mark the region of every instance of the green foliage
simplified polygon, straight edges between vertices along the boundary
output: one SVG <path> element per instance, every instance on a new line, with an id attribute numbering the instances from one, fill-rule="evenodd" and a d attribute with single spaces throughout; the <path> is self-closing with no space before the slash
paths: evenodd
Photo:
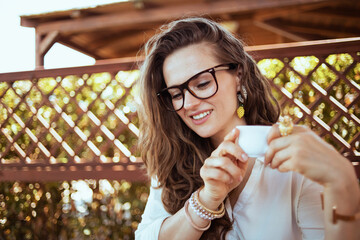
<path id="1" fill-rule="evenodd" d="M 134 232 L 137 228 L 149 194 L 149 187 L 143 183 L 132 183 L 124 181 L 90 180 L 81 181 L 63 182 L 35 183 L 15 182 L 0 182 L 0 239 L 12 240 L 19 239 L 32 239 L 36 240 L 49 239 L 47 240 L 58 239 L 68 240 L 75 239 L 110 239 L 114 240 L 123 239 L 134 239 Z"/>

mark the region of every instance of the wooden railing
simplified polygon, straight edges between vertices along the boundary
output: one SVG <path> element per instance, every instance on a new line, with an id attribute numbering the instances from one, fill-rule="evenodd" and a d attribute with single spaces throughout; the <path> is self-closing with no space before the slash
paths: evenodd
<path id="1" fill-rule="evenodd" d="M 270 82 L 285 114 L 290 114 L 296 123 L 306 124 L 332 144 L 356 165 L 360 162 L 360 43 L 360 38 L 330 40 L 283 44 L 249 47 L 248 51 L 259 61 L 259 65 L 265 75 L 271 80 Z M 262 59 L 271 59 L 276 69 L 266 69 L 266 64 L 261 64 Z"/>
<path id="2" fill-rule="evenodd" d="M 82 179 L 86 178 L 99 179 L 125 179 L 131 181 L 146 181 L 146 177 L 142 162 L 136 152 L 136 142 L 138 134 L 138 120 L 136 112 L 136 96 L 141 93 L 141 89 L 136 89 L 133 84 L 139 73 L 134 59 L 105 60 L 91 66 L 8 73 L 0 74 L 0 180 L 39 181 Z M 295 122 L 308 125 L 353 162 L 359 175 L 360 148 L 360 38 L 248 47 L 247 51 L 257 60 L 259 66 L 272 84 L 274 95 L 278 98 L 284 113 L 291 115 Z"/>

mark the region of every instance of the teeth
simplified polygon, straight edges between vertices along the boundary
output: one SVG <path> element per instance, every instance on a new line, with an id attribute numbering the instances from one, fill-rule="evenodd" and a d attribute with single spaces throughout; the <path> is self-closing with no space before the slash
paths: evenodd
<path id="1" fill-rule="evenodd" d="M 204 112 L 197 115 L 192 116 L 193 119 L 198 120 L 202 118 L 203 118 L 209 114 L 210 114 L 210 111 L 206 111 L 208 112 Z"/>

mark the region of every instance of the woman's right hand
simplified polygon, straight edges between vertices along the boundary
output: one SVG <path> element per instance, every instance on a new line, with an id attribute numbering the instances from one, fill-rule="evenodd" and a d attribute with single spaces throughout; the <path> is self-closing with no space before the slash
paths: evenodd
<path id="1" fill-rule="evenodd" d="M 247 163 L 248 158 L 246 154 L 236 142 L 239 135 L 239 130 L 235 128 L 229 134 L 225 136 L 224 140 L 212 153 L 210 157 L 206 159 L 200 170 L 200 175 L 204 182 L 204 188 L 199 192 L 200 201 L 204 206 L 210 209 L 217 209 L 220 204 L 225 199 L 229 192 L 239 185 L 244 177 L 247 168 L 248 162 Z"/>

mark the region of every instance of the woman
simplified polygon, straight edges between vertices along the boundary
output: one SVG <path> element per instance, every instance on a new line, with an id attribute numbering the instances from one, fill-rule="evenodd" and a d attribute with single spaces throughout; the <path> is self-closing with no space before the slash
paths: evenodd
<path id="1" fill-rule="evenodd" d="M 140 86 L 143 91 L 141 98 L 143 106 L 139 111 L 141 123 L 139 146 L 152 183 L 149 199 L 142 220 L 135 235 L 138 239 L 323 239 L 325 233 L 331 237 L 354 237 L 356 222 L 339 221 L 336 225 L 332 223 L 331 207 L 337 204 L 339 213 L 352 216 L 358 209 L 360 195 L 356 177 L 352 165 L 331 147 L 308 129 L 300 126 L 285 129 L 290 135 L 281 137 L 277 122 L 280 112 L 267 81 L 261 74 L 252 58 L 244 51 L 242 43 L 217 23 L 201 18 L 190 18 L 173 22 L 163 27 L 162 31 L 149 40 L 146 46 L 145 60 L 141 68 Z M 268 137 L 269 148 L 264 158 L 249 158 L 236 142 L 240 132 L 236 129 L 237 125 L 274 125 Z M 320 191 L 324 191 L 325 211 L 321 210 Z"/>

